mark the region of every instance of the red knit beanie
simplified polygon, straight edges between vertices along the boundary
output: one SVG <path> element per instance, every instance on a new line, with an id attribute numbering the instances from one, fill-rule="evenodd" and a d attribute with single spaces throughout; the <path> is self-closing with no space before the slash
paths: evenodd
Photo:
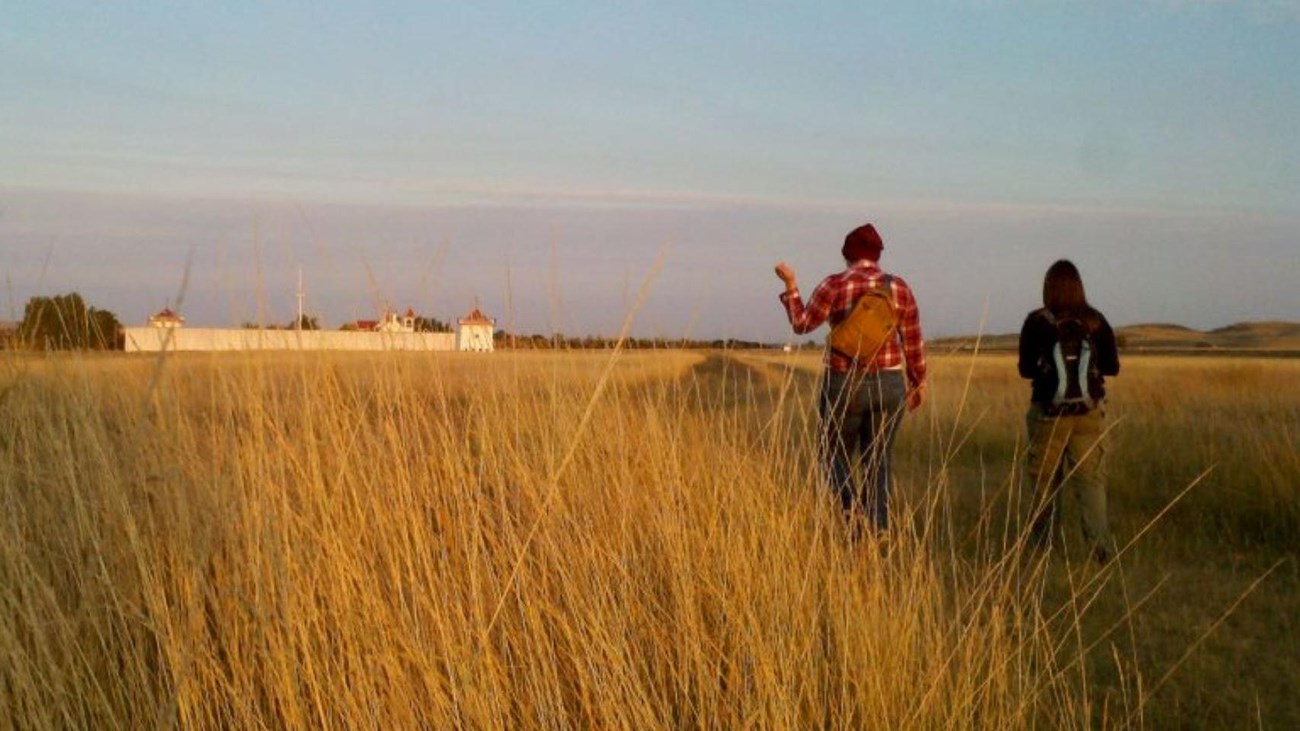
<path id="1" fill-rule="evenodd" d="M 849 262 L 865 259 L 877 262 L 883 249 L 883 242 L 880 236 L 872 224 L 868 223 L 861 226 L 850 232 L 845 238 L 842 250 L 843 257 Z"/>

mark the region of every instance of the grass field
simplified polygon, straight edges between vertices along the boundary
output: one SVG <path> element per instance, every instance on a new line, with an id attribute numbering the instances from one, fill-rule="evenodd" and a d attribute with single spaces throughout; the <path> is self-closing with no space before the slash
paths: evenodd
<path id="1" fill-rule="evenodd" d="M 749 353 L 601 353 L 189 355 L 167 359 L 116 357 L 0 357 L 0 663 L 0 728 L 672 728 L 1300 728 L 1300 644 L 1293 641 L 1300 609 L 1300 360 L 1128 359 L 1112 384 L 1108 452 L 1112 525 L 1127 549 L 1105 570 L 1074 559 L 1078 538 L 1048 558 L 1019 550 L 1027 503 L 1016 479 L 1027 390 L 1005 356 L 935 358 L 930 403 L 906 421 L 897 449 L 898 519 L 888 545 L 850 541 L 819 480 L 814 457 L 816 359 Z"/>

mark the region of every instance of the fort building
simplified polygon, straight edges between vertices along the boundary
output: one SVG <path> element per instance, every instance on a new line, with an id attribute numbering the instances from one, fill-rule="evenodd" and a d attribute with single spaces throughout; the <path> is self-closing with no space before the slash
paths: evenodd
<path id="1" fill-rule="evenodd" d="M 195 351 L 316 350 L 362 351 L 446 351 L 465 350 L 492 352 L 495 320 L 487 317 L 476 307 L 470 314 L 458 320 L 459 332 L 416 332 L 416 313 L 410 308 L 401 316 L 388 308 L 378 320 L 351 323 L 342 330 L 271 329 L 265 328 L 196 328 L 184 326 L 184 318 L 169 308 L 149 317 L 147 326 L 122 328 L 126 352 Z"/>
<path id="2" fill-rule="evenodd" d="M 467 316 L 458 319 L 457 342 L 456 349 L 461 351 L 490 352 L 494 350 L 495 319 L 486 317 L 476 306 Z"/>

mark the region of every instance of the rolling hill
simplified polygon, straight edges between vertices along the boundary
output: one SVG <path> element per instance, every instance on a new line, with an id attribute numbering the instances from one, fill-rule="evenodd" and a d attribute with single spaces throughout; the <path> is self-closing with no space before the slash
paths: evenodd
<path id="1" fill-rule="evenodd" d="M 1206 331 L 1200 331 L 1176 324 L 1160 323 L 1142 323 L 1117 328 L 1116 333 L 1122 349 L 1133 351 L 1200 351 L 1204 352 L 1227 351 L 1300 351 L 1300 322 L 1260 321 L 1238 323 Z M 980 349 L 990 351 L 1014 350 L 1017 346 L 1018 334 L 985 335 L 981 338 L 972 335 L 931 340 L 931 346 L 939 350 L 971 350 L 978 339 Z"/>

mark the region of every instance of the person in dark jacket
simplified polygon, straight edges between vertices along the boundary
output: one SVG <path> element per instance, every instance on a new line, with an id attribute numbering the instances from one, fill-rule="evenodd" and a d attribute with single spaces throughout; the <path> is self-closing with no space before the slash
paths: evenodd
<path id="1" fill-rule="evenodd" d="M 1083 532 L 1094 559 L 1104 564 L 1114 551 L 1107 523 L 1105 456 L 1105 377 L 1118 375 L 1120 366 L 1114 332 L 1102 313 L 1089 305 L 1078 269 L 1069 260 L 1060 260 L 1048 267 L 1043 286 L 1043 307 L 1028 313 L 1019 338 L 1019 374 L 1032 382 L 1031 403 L 1026 417 L 1029 441 L 1027 475 L 1033 482 L 1035 503 L 1031 533 L 1032 544 L 1040 548 L 1050 548 L 1057 529 L 1060 494 L 1068 486 L 1079 507 Z M 1068 377 L 1077 363 L 1078 351 L 1082 351 L 1082 376 Z"/>

